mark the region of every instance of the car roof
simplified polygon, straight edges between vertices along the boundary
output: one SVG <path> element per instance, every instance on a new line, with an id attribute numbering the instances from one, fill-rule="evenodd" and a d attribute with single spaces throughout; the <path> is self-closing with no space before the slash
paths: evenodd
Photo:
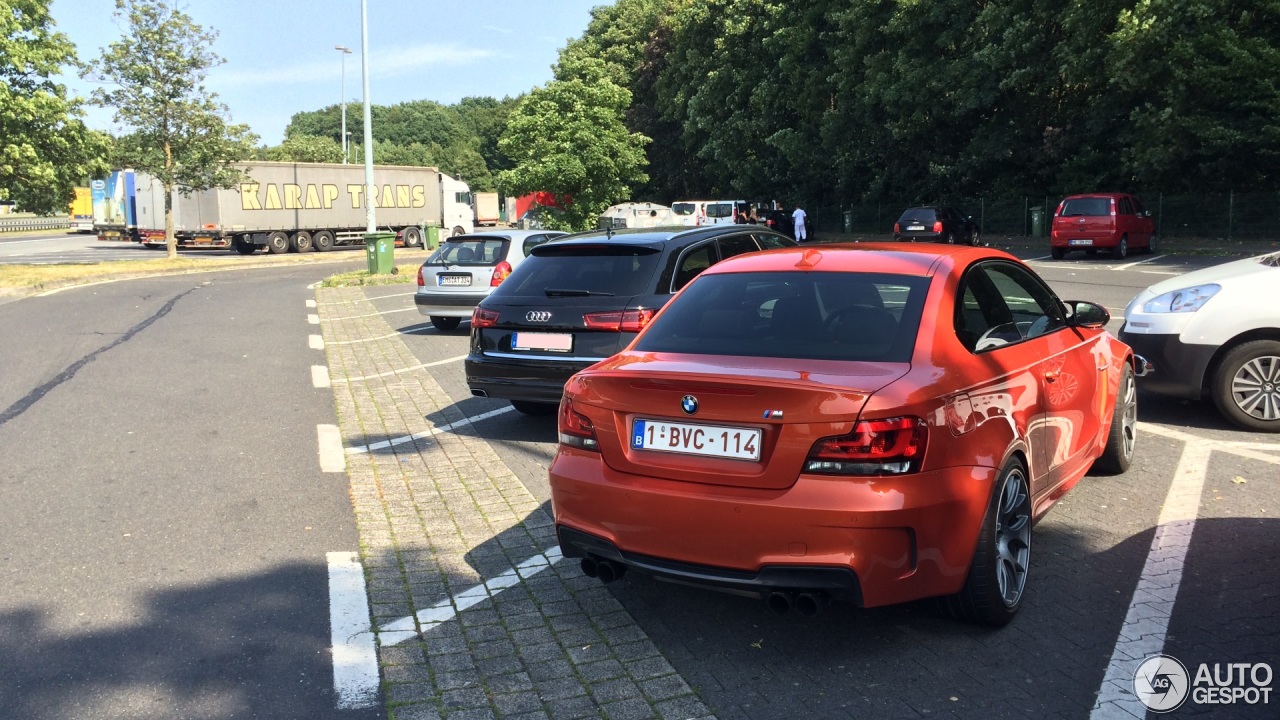
<path id="1" fill-rule="evenodd" d="M 668 245 L 690 243 L 705 239 L 745 232 L 758 232 L 770 234 L 778 234 L 761 226 L 755 225 L 728 224 L 724 225 L 709 225 L 691 228 L 684 226 L 674 226 L 651 228 L 627 228 L 610 231 L 602 230 L 592 230 L 556 239 L 556 247 L 562 247 L 569 245 L 599 245 L 604 243 L 661 248 Z"/>
<path id="2" fill-rule="evenodd" d="M 1124 196 L 1132 196 L 1132 193 L 1116 192 L 1100 192 L 1096 193 L 1084 193 L 1068 195 L 1063 199 L 1090 198 L 1114 198 Z"/>
<path id="3" fill-rule="evenodd" d="M 924 276 L 951 272 L 956 268 L 965 268 L 980 259 L 1000 259 L 1018 262 L 1011 254 L 992 248 L 904 243 L 843 243 L 839 244 L 809 244 L 735 256 L 711 266 L 703 273 L 746 272 L 780 272 L 800 270 L 894 274 Z"/>
<path id="4" fill-rule="evenodd" d="M 515 240 L 523 239 L 533 235 L 543 235 L 551 233 L 555 233 L 564 234 L 563 231 L 551 230 L 527 230 L 521 229 L 503 230 L 499 229 L 494 231 L 478 232 L 444 238 L 445 242 L 467 239 L 482 238 L 497 238 Z"/>

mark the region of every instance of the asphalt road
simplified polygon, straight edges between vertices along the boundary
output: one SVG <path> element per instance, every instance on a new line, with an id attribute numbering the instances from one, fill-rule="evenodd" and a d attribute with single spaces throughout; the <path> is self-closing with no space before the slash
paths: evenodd
<path id="1" fill-rule="evenodd" d="M 307 285 L 335 271 L 330 267 L 158 278 L 78 288 L 0 306 L 0 496 L 0 552 L 5 582 L 0 592 L 0 716 L 8 718 L 311 718 L 335 716 L 326 552 L 358 549 L 345 474 L 319 471 L 315 426 L 335 421 L 332 395 L 313 388 L 308 370 L 321 356 L 308 348 Z M 342 717 L 380 717 L 380 711 L 360 711 Z"/>
<path id="2" fill-rule="evenodd" d="M 53 233 L 16 236 L 0 236 L 0 264 L 62 264 L 89 263 L 124 260 L 145 260 L 163 256 L 163 248 L 150 249 L 136 243 L 99 241 L 94 235 L 57 232 Z M 179 249 L 180 256 L 187 258 L 221 258 L 256 257 L 260 252 L 252 256 L 242 256 L 228 249 Z M 364 249 L 362 245 L 338 248 L 343 251 Z"/>

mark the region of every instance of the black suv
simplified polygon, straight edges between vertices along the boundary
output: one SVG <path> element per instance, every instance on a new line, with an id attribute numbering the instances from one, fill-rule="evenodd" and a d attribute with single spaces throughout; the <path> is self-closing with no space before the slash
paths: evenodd
<path id="1" fill-rule="evenodd" d="M 671 228 L 589 232 L 540 245 L 474 311 L 471 324 L 470 352 L 465 362 L 466 381 L 473 395 L 509 399 L 517 410 L 528 414 L 552 414 L 560 400 L 565 382 L 576 372 L 622 350 L 675 293 L 705 269 L 725 258 L 754 251 L 796 246 L 794 240 L 755 225 L 717 225 L 684 230 Z"/>
<path id="2" fill-rule="evenodd" d="M 902 241 L 930 241 L 954 244 L 959 243 L 977 246 L 981 244 L 978 226 L 971 216 L 964 215 L 954 208 L 945 206 L 925 206 L 908 208 L 894 225 L 894 239 Z"/>

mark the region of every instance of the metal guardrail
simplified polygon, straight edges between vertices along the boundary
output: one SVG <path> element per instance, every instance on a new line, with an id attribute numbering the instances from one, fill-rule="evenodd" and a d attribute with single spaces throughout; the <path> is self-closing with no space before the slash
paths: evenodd
<path id="1" fill-rule="evenodd" d="M 0 233 L 39 230 L 67 230 L 70 225 L 70 218 L 66 216 L 42 217 L 0 217 Z"/>

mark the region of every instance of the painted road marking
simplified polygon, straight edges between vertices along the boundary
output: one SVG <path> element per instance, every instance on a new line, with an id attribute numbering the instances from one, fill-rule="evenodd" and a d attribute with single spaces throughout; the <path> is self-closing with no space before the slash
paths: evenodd
<path id="1" fill-rule="evenodd" d="M 311 334 L 308 338 L 309 349 L 324 350 L 325 348 L 325 344 L 322 336 L 320 335 Z"/>
<path id="2" fill-rule="evenodd" d="M 1165 257 L 1162 255 L 1154 255 L 1154 256 L 1138 261 L 1111 267 L 1110 269 L 1114 271 L 1123 270 L 1147 263 Z"/>
<path id="3" fill-rule="evenodd" d="M 353 300 L 333 301 L 322 303 L 318 305 L 325 306 L 344 305 L 371 302 L 376 300 L 409 296 L 416 294 L 416 291 L 412 292 L 388 294 L 389 295 L 377 295 Z"/>
<path id="4" fill-rule="evenodd" d="M 317 302 L 313 299 L 307 299 L 305 302 L 307 308 L 313 309 L 317 307 Z"/>
<path id="5" fill-rule="evenodd" d="M 371 452 L 407 443 L 441 433 L 450 432 L 455 428 L 464 425 L 473 423 L 513 411 L 515 407 L 508 406 L 460 420 L 456 422 L 441 426 L 435 426 L 424 432 L 369 444 L 369 445 L 346 447 L 346 455 L 356 455 Z"/>
<path id="6" fill-rule="evenodd" d="M 463 355 L 449 358 L 442 360 L 417 365 L 402 369 L 371 375 L 348 378 L 340 378 L 334 381 L 337 384 L 373 379 L 390 376 L 421 369 L 448 364 L 464 360 L 467 356 Z"/>
<path id="7" fill-rule="evenodd" d="M 317 431 L 319 462 L 322 472 L 330 473 L 345 472 L 346 467 L 345 460 L 345 454 L 339 429 L 336 425 L 326 424 L 317 425 Z"/>
<path id="8" fill-rule="evenodd" d="M 376 703 L 379 684 L 379 671 L 376 653 L 375 636 L 369 614 L 364 574 L 356 552 L 329 552 L 327 556 L 328 565 L 332 652 L 336 701 L 338 709 L 355 709 L 373 707 Z"/>
<path id="9" fill-rule="evenodd" d="M 343 345 L 367 342 L 389 338 L 396 337 L 403 334 L 420 334 L 433 331 L 434 327 L 429 323 L 423 323 L 418 325 L 414 325 L 383 336 L 369 337 L 355 339 L 343 341 L 335 341 L 330 344 L 337 345 Z"/>
<path id="10" fill-rule="evenodd" d="M 443 600 L 410 616 L 398 619 L 377 629 L 380 646 L 387 647 L 414 639 L 419 636 L 418 627 L 423 635 L 442 624 L 455 618 L 457 614 L 495 596 L 503 590 L 518 585 L 522 579 L 528 579 L 548 569 L 563 558 L 559 547 L 553 547 L 544 553 L 533 556 L 516 567 L 497 576 L 484 583 L 465 590 L 457 595 Z"/>
<path id="11" fill-rule="evenodd" d="M 327 366 L 319 365 L 313 365 L 311 368 L 311 375 L 314 388 L 327 388 L 331 387 L 329 372 Z"/>
<path id="12" fill-rule="evenodd" d="M 360 315 L 348 316 L 343 316 L 340 318 L 334 318 L 334 320 L 339 319 L 346 320 L 378 316 L 402 312 L 415 311 L 417 310 L 416 306 L 412 307 L 406 308 L 401 308 Z"/>
<path id="13" fill-rule="evenodd" d="M 312 313 L 307 315 L 307 319 L 309 324 L 316 325 L 320 325 L 320 317 L 316 314 Z"/>

